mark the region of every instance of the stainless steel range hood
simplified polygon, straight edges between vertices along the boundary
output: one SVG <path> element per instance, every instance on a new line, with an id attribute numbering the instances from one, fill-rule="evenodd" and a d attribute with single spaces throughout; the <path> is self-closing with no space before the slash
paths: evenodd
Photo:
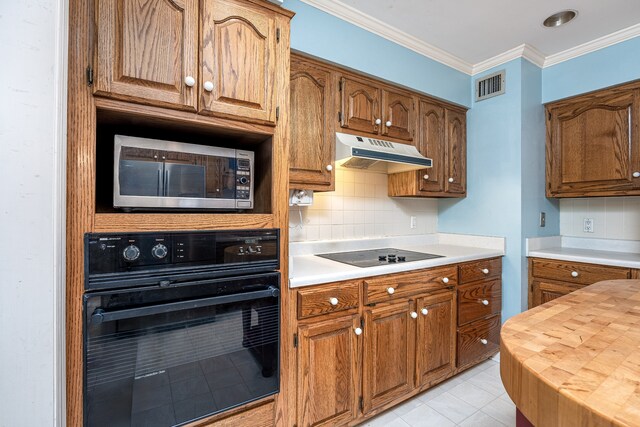
<path id="1" fill-rule="evenodd" d="M 432 166 L 432 160 L 421 155 L 415 146 L 362 136 L 340 133 L 336 133 L 336 164 L 346 168 L 378 170 L 393 173 L 424 169 Z"/>

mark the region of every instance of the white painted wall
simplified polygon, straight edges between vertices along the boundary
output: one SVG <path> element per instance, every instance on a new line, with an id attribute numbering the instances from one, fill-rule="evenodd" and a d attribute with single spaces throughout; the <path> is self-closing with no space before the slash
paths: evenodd
<path id="1" fill-rule="evenodd" d="M 640 197 L 612 197 L 604 198 L 560 199 L 560 235 L 567 236 L 593 238 L 601 238 L 621 240 L 640 240 Z M 587 233 L 583 231 L 583 224 L 584 218 L 593 218 L 594 228 L 593 233 Z"/>
<path id="2" fill-rule="evenodd" d="M 314 204 L 310 207 L 299 207 L 295 206 L 290 208 L 290 242 L 306 241 L 347 239 L 427 234 L 437 232 L 438 210 L 438 202 L 434 199 L 422 199 L 392 198 L 388 197 L 387 174 L 366 171 L 355 171 L 336 167 L 336 191 L 330 192 L 314 193 Z M 410 228 L 410 216 L 416 216 L 416 228 Z M 302 216 L 302 228 L 300 224 L 300 212 Z"/>
<path id="3" fill-rule="evenodd" d="M 64 326 L 63 322 L 64 278 L 64 163 L 66 100 L 66 26 L 67 6 L 65 0 L 0 1 L 0 56 L 3 60 L 0 69 L 0 231 L 2 238 L 0 256 L 0 427 L 26 425 L 41 426 L 64 425 Z"/>

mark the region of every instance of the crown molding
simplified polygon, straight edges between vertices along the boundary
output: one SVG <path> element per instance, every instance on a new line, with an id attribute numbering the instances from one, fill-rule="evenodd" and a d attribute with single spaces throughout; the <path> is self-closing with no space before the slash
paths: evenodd
<path id="1" fill-rule="evenodd" d="M 419 39 L 337 0 L 300 0 L 303 2 L 413 51 L 464 73 L 472 76 L 521 57 L 540 67 L 544 68 L 599 50 L 635 37 L 640 35 L 640 23 L 558 53 L 547 56 L 531 45 L 525 44 L 521 45 L 476 64 L 472 64 L 448 52 Z"/>
<path id="2" fill-rule="evenodd" d="M 547 56 L 544 62 L 544 68 L 548 67 L 607 47 L 630 39 L 635 37 L 640 36 L 640 23 L 599 38 L 555 54 Z"/>
<path id="3" fill-rule="evenodd" d="M 424 56 L 448 66 L 469 75 L 472 73 L 472 64 L 471 64 L 452 54 L 425 42 L 398 29 L 337 0 L 301 0 L 301 1 L 330 14 L 364 29 L 377 35 L 416 52 Z"/>
<path id="4" fill-rule="evenodd" d="M 527 44 L 523 44 L 479 63 L 475 64 L 472 69 L 472 76 L 498 66 L 517 58 L 524 58 L 541 68 L 544 66 L 545 56 L 538 50 L 532 46 Z"/>

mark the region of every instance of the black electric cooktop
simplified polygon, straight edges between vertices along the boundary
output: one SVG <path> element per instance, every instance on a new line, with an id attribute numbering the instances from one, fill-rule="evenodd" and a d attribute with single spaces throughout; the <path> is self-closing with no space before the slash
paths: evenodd
<path id="1" fill-rule="evenodd" d="M 440 255 L 404 250 L 393 248 L 382 248 L 378 249 L 344 252 L 321 254 L 317 254 L 317 256 L 359 267 L 369 267 L 392 264 L 425 260 L 435 258 L 444 257 Z"/>

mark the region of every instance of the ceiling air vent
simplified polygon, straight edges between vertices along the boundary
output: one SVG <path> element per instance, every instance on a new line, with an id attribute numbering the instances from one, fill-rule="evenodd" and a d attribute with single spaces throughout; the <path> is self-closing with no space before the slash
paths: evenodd
<path id="1" fill-rule="evenodd" d="M 475 81 L 476 94 L 475 101 L 481 101 L 496 96 L 501 95 L 505 93 L 505 80 L 506 70 L 503 70 L 484 77 Z"/>

